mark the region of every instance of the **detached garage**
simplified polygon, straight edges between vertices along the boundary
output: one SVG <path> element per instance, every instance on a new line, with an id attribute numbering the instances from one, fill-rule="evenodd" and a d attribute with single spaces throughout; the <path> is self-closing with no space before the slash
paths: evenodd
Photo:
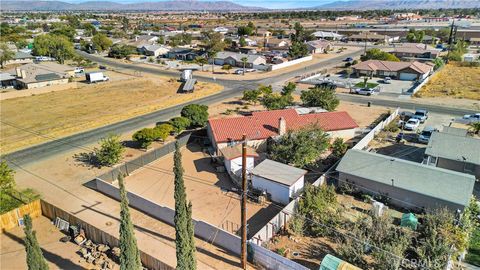
<path id="1" fill-rule="evenodd" d="M 272 160 L 266 159 L 256 166 L 251 172 L 252 178 L 251 178 L 253 188 L 264 191 L 268 194 L 271 200 L 278 203 L 286 205 L 290 202 L 290 198 L 293 198 L 303 190 L 304 184 L 304 177 L 307 171 L 278 162 Z"/>
<path id="2" fill-rule="evenodd" d="M 417 74 L 401 72 L 399 78 L 401 80 L 416 80 L 417 78 Z"/>

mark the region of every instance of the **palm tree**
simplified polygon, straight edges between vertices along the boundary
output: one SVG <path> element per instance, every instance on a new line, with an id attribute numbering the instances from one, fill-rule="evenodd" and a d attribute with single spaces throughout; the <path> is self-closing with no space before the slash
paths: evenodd
<path id="1" fill-rule="evenodd" d="M 471 131 L 475 134 L 480 134 L 480 122 L 473 122 L 469 124 L 470 128 Z"/>
<path id="2" fill-rule="evenodd" d="M 242 57 L 241 60 L 243 64 L 243 75 L 245 75 L 245 71 L 247 62 L 248 62 L 248 58 L 246 57 Z"/>

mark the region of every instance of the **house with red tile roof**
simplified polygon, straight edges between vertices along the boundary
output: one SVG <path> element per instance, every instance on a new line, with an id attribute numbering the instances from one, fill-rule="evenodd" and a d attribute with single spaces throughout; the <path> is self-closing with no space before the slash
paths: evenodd
<path id="1" fill-rule="evenodd" d="M 297 130 L 312 124 L 316 124 L 326 132 L 333 138 L 340 137 L 345 140 L 349 140 L 353 138 L 355 134 L 355 130 L 358 126 L 347 112 L 324 112 L 318 113 L 300 114 L 294 109 L 285 109 L 283 110 L 261 111 L 250 113 L 252 115 L 229 118 L 213 119 L 209 119 L 207 126 L 208 135 L 216 151 L 241 141 L 243 134 L 246 134 L 248 141 L 248 145 L 260 150 L 264 150 L 266 145 L 265 141 L 269 138 L 285 134 L 288 130 Z"/>
<path id="2" fill-rule="evenodd" d="M 417 61 L 409 62 L 398 62 L 390 61 L 372 60 L 368 60 L 352 66 L 353 72 L 358 76 L 363 76 L 391 77 L 396 79 L 405 80 L 421 80 L 425 78 L 433 72 L 433 66 L 428 64 L 422 63 Z"/>

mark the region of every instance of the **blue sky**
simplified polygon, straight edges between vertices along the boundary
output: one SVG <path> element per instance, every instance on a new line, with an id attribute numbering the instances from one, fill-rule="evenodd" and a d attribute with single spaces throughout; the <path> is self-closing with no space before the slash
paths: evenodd
<path id="1" fill-rule="evenodd" d="M 269 8 L 274 9 L 279 8 L 293 8 L 312 7 L 336 1 L 337 0 L 275 0 L 227 0 L 235 3 L 247 6 L 253 6 Z M 167 0 L 106 0 L 109 1 L 123 3 L 148 2 L 152 2 L 165 1 Z M 66 2 L 76 3 L 80 2 L 91 1 L 89 0 L 67 0 Z M 218 0 L 196 0 L 199 1 L 220 1 Z"/>

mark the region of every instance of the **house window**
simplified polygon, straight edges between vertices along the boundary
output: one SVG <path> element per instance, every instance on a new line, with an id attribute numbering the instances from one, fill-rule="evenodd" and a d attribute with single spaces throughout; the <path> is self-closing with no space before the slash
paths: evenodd
<path id="1" fill-rule="evenodd" d="M 464 172 L 473 173 L 475 170 L 475 165 L 471 163 L 465 163 L 464 168 Z"/>

